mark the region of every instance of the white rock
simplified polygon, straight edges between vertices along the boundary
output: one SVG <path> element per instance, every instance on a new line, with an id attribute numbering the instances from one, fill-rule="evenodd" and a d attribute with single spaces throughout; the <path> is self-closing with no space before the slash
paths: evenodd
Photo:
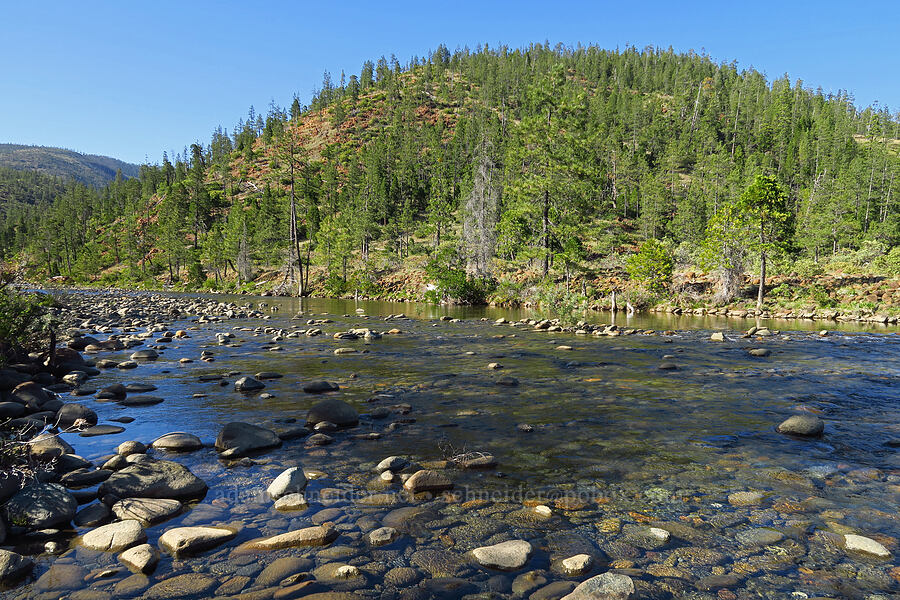
<path id="1" fill-rule="evenodd" d="M 543 517 L 549 517 L 553 515 L 552 510 L 548 506 L 544 505 L 538 505 L 533 508 L 534 512 Z"/>
<path id="2" fill-rule="evenodd" d="M 634 594 L 635 590 L 633 579 L 625 575 L 607 572 L 584 581 L 569 594 L 564 596 L 562 600 L 626 600 Z"/>
<path id="3" fill-rule="evenodd" d="M 660 528 L 654 527 L 649 527 L 649 534 L 653 537 L 659 540 L 664 542 L 668 542 L 671 536 L 670 532 Z"/>
<path id="4" fill-rule="evenodd" d="M 286 494 L 275 501 L 274 506 L 275 509 L 281 511 L 300 511 L 308 509 L 308 503 L 303 494 L 301 493 L 293 493 L 291 494 Z"/>
<path id="5" fill-rule="evenodd" d="M 82 545 L 92 550 L 117 552 L 139 543 L 146 541 L 147 537 L 140 522 L 136 520 L 125 520 L 99 527 L 86 533 L 82 538 Z"/>
<path id="6" fill-rule="evenodd" d="M 303 492 L 307 484 L 307 479 L 301 466 L 295 466 L 287 469 L 277 476 L 267 489 L 267 492 L 272 499 L 276 500 L 287 494 Z"/>
<path id="7" fill-rule="evenodd" d="M 569 575 L 577 575 L 585 572 L 591 567 L 593 560 L 591 556 L 586 554 L 580 554 L 565 559 L 561 562 L 564 572 Z"/>
<path id="8" fill-rule="evenodd" d="M 846 550 L 860 552 L 883 558 L 891 557 L 891 554 L 883 545 L 876 541 L 866 537 L 858 535 L 849 534 L 844 536 L 845 540 L 845 546 Z"/>
<path id="9" fill-rule="evenodd" d="M 237 533 L 233 530 L 216 527 L 177 527 L 166 531 L 159 537 L 159 546 L 171 554 L 176 556 L 200 552 L 216 546 L 235 537 Z"/>
<path id="10" fill-rule="evenodd" d="M 139 573 L 148 574 L 154 570 L 159 560 L 159 553 L 153 546 L 145 543 L 129 549 L 121 553 L 118 558 L 121 563 L 134 572 Z"/>
<path id="11" fill-rule="evenodd" d="M 368 536 L 369 541 L 372 546 L 381 546 L 389 544 L 396 540 L 400 533 L 395 529 L 391 527 L 381 527 L 370 532 Z"/>
<path id="12" fill-rule="evenodd" d="M 335 577 L 342 579 L 348 579 L 356 577 L 360 575 L 360 571 L 357 567 L 350 565 L 345 565 L 338 568 L 335 573 Z"/>
<path id="13" fill-rule="evenodd" d="M 532 552 L 532 545 L 524 540 L 513 540 L 489 546 L 477 548 L 472 551 L 473 555 L 480 565 L 487 567 L 508 570 L 514 570 L 523 567 L 527 562 Z"/>

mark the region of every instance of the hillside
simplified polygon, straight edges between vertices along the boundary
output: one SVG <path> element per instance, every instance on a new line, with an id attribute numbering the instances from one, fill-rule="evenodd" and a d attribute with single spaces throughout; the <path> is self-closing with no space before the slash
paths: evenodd
<path id="1" fill-rule="evenodd" d="M 217 128 L 208 145 L 192 144 L 189 156 L 163 157 L 162 164 L 142 166 L 139 179 L 116 182 L 92 194 L 71 193 L 45 207 L 7 217 L 4 254 L 28 262 L 37 277 L 64 276 L 71 280 L 156 286 L 169 284 L 223 289 L 422 299 L 432 283 L 431 299 L 595 305 L 617 290 L 638 306 L 673 298 L 678 303 L 747 302 L 763 249 L 776 284 L 770 301 L 809 306 L 855 303 L 867 311 L 894 304 L 893 294 L 807 288 L 823 273 L 896 276 L 900 270 L 900 119 L 881 108 L 857 108 L 845 93 L 828 94 L 783 77 L 770 82 L 760 73 L 714 62 L 710 57 L 658 49 L 611 51 L 591 46 L 574 49 L 537 45 L 520 49 L 438 50 L 404 65 L 382 58 L 336 84 L 327 74 L 310 106 L 270 107 L 265 116 L 252 109 L 230 132 Z M 777 189 L 783 228 L 767 230 L 764 247 L 757 246 L 753 207 L 740 201 L 761 175 Z M 629 267 L 629 257 L 649 242 L 657 242 L 676 270 L 663 289 Z M 805 281 L 802 291 L 781 281 Z"/>
<path id="2" fill-rule="evenodd" d="M 49 176 L 63 178 L 71 178 L 86 185 L 101 188 L 115 179 L 117 172 L 120 168 L 125 177 L 137 177 L 139 173 L 139 166 L 105 156 L 83 154 L 70 150 L 51 147 L 10 144 L 0 144 L 0 166 L 23 171 L 36 171 Z"/>

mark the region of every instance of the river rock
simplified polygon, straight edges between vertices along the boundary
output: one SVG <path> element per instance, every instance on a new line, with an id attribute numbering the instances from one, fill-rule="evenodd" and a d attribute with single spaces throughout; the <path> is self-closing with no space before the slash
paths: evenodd
<path id="1" fill-rule="evenodd" d="M 266 387 L 264 383 L 252 377 L 246 376 L 235 381 L 234 386 L 234 390 L 241 392 L 251 392 L 260 390 Z"/>
<path id="2" fill-rule="evenodd" d="M 35 382 L 28 381 L 20 384 L 15 387 L 10 394 L 10 400 L 18 402 L 27 406 L 33 410 L 36 410 L 50 400 L 51 396 L 45 391 L 41 385 Z"/>
<path id="3" fill-rule="evenodd" d="M 196 573 L 186 573 L 166 579 L 152 586 L 141 598 L 148 600 L 172 600 L 193 597 L 201 597 L 210 596 L 209 592 L 219 585 L 218 579 L 204 574 Z"/>
<path id="4" fill-rule="evenodd" d="M 381 546 L 389 544 L 396 540 L 400 533 L 395 529 L 391 527 L 381 527 L 370 532 L 367 536 L 370 544 L 373 546 Z"/>
<path id="5" fill-rule="evenodd" d="M 7 550 L 0 549 L 0 585 L 8 586 L 14 584 L 30 573 L 33 567 L 33 561 L 29 558 Z"/>
<path id="6" fill-rule="evenodd" d="M 103 388 L 100 391 L 97 395 L 97 399 L 110 399 L 117 400 L 124 399 L 128 393 L 126 387 L 122 384 L 117 383 Z"/>
<path id="7" fill-rule="evenodd" d="M 170 451 L 181 452 L 186 452 L 198 450 L 203 447 L 203 443 L 197 436 L 183 432 L 172 432 L 164 435 L 158 438 L 151 443 L 152 448 Z"/>
<path id="8" fill-rule="evenodd" d="M 450 489 L 454 486 L 452 482 L 445 474 L 432 470 L 420 470 L 409 477 L 404 484 L 404 488 L 408 491 L 415 493 L 430 491 L 441 491 Z"/>
<path id="9" fill-rule="evenodd" d="M 778 432 L 784 434 L 805 437 L 816 437 L 821 436 L 824 430 L 824 422 L 818 417 L 814 415 L 805 414 L 791 416 L 780 424 L 777 429 Z"/>
<path id="10" fill-rule="evenodd" d="M 636 592 L 633 580 L 626 575 L 607 572 L 589 579 L 581 583 L 569 594 L 561 600 L 627 600 Z"/>
<path id="11" fill-rule="evenodd" d="M 60 485 L 49 483 L 34 482 L 28 485 L 14 495 L 2 509 L 7 523 L 21 525 L 31 530 L 45 529 L 58 525 L 63 525 L 69 523 L 75 515 L 78 504 L 74 497 Z"/>
<path id="12" fill-rule="evenodd" d="M 117 454 L 124 457 L 133 454 L 141 454 L 146 453 L 147 449 L 146 445 L 138 441 L 131 440 L 123 442 L 117 446 L 116 451 Z"/>
<path id="13" fill-rule="evenodd" d="M 522 540 L 512 540 L 490 546 L 475 548 L 472 553 L 477 562 L 485 567 L 504 570 L 516 570 L 522 568 L 527 562 L 531 555 L 533 548 L 529 542 Z"/>
<path id="14" fill-rule="evenodd" d="M 382 460 L 375 468 L 375 473 L 382 473 L 386 471 L 389 471 L 393 473 L 397 473 L 403 470 L 409 463 L 408 459 L 398 456 L 391 456 Z"/>
<path id="15" fill-rule="evenodd" d="M 88 549 L 106 552 L 118 552 L 137 544 L 145 542 L 147 538 L 146 534 L 140 523 L 136 520 L 129 519 L 102 526 L 85 533 L 80 543 Z"/>
<path id="16" fill-rule="evenodd" d="M 78 428 L 83 428 L 96 425 L 98 422 L 98 416 L 93 410 L 84 405 L 77 403 L 67 403 L 60 408 L 56 416 L 56 422 L 59 427 L 63 429 L 69 429 L 78 424 Z"/>
<path id="17" fill-rule="evenodd" d="M 137 407 L 150 406 L 162 403 L 164 399 L 160 397 L 148 395 L 138 395 L 134 396 L 130 396 L 123 399 L 118 402 L 121 406 L 132 407 Z"/>
<path id="18" fill-rule="evenodd" d="M 276 433 L 268 429 L 252 424 L 241 422 L 231 422 L 224 426 L 215 443 L 216 449 L 224 455 L 230 457 L 240 457 L 252 452 L 280 446 L 282 442 Z"/>
<path id="19" fill-rule="evenodd" d="M 25 405 L 15 402 L 0 402 L 0 419 L 12 419 L 21 417 L 25 415 L 26 411 Z"/>
<path id="20" fill-rule="evenodd" d="M 54 459 L 66 454 L 74 454 L 74 449 L 57 435 L 47 432 L 39 435 L 33 439 L 28 443 L 30 454 L 32 457 L 40 461 L 46 461 Z"/>
<path id="21" fill-rule="evenodd" d="M 754 528 L 739 532 L 736 536 L 737 541 L 742 545 L 746 547 L 768 546 L 778 543 L 784 539 L 784 535 L 774 529 L 762 528 Z"/>
<path id="22" fill-rule="evenodd" d="M 715 332 L 711 334 L 710 339 L 712 341 L 722 342 L 725 341 L 724 333 L 722 332 Z"/>
<path id="23" fill-rule="evenodd" d="M 308 503 L 303 494 L 299 493 L 289 493 L 276 500 L 273 506 L 276 510 L 285 512 L 296 511 L 302 511 L 308 509 Z"/>
<path id="24" fill-rule="evenodd" d="M 766 357 L 770 355 L 771 351 L 765 348 L 753 348 L 748 350 L 748 354 L 755 357 Z"/>
<path id="25" fill-rule="evenodd" d="M 55 563 L 50 565 L 50 568 L 35 582 L 34 587 L 37 591 L 44 592 L 54 592 L 79 589 L 84 586 L 84 578 L 87 574 L 84 568 L 76 564 L 67 564 Z"/>
<path id="26" fill-rule="evenodd" d="M 328 545 L 338 537 L 337 531 L 325 525 L 320 525 L 291 531 L 286 533 L 265 538 L 261 538 L 244 543 L 239 548 L 243 551 L 275 550 L 294 547 L 311 546 L 321 546 Z"/>
<path id="27" fill-rule="evenodd" d="M 120 426 L 114 425 L 102 424 L 100 425 L 96 425 L 83 430 L 79 434 L 80 437 L 95 437 L 105 435 L 113 435 L 125 432 L 125 428 Z"/>
<path id="28" fill-rule="evenodd" d="M 182 510 L 182 503 L 176 499 L 156 498 L 127 498 L 114 503 L 111 511 L 120 519 L 132 519 L 147 525 L 158 523 L 176 515 Z"/>
<path id="29" fill-rule="evenodd" d="M 729 503 L 733 506 L 752 506 L 761 504 L 765 496 L 763 493 L 754 491 L 740 491 L 732 493 L 728 497 Z"/>
<path id="30" fill-rule="evenodd" d="M 177 527 L 166 531 L 159 537 L 159 546 L 173 556 L 179 556 L 201 552 L 219 545 L 234 538 L 236 534 L 234 530 L 218 527 Z"/>
<path id="31" fill-rule="evenodd" d="M 298 493 L 303 491 L 308 483 L 302 467 L 292 467 L 287 469 L 277 476 L 267 489 L 268 494 L 274 501 L 290 493 Z"/>
<path id="32" fill-rule="evenodd" d="M 336 391 L 340 389 L 338 385 L 334 383 L 326 381 L 314 381 L 303 385 L 302 390 L 306 393 L 322 393 Z"/>
<path id="33" fill-rule="evenodd" d="M 156 460 L 148 462 L 136 463 L 116 472 L 100 486 L 98 492 L 101 497 L 110 494 L 122 498 L 191 498 L 202 497 L 207 491 L 206 483 L 181 464 L 164 460 Z"/>
<path id="34" fill-rule="evenodd" d="M 118 556 L 118 560 L 129 569 L 136 573 L 150 574 L 156 567 L 159 561 L 159 553 L 151 544 L 144 543 L 126 550 Z"/>
<path id="35" fill-rule="evenodd" d="M 77 513 L 74 518 L 74 524 L 79 527 L 94 527 L 98 526 L 109 519 L 111 512 L 109 507 L 102 503 L 94 503 L 84 508 Z"/>
<path id="36" fill-rule="evenodd" d="M 139 350 L 131 354 L 129 358 L 134 361 L 141 360 L 149 361 L 156 360 L 159 356 L 158 352 L 153 349 L 148 348 Z"/>
<path id="37" fill-rule="evenodd" d="M 358 412 L 349 404 L 337 398 L 331 398 L 316 403 L 309 411 L 307 415 L 307 426 L 314 426 L 319 423 L 324 422 L 329 422 L 341 427 L 346 427 L 356 425 L 359 419 Z"/>
<path id="38" fill-rule="evenodd" d="M 568 575 L 579 575 L 589 570 L 593 564 L 593 560 L 591 556 L 587 554 L 578 554 L 562 560 L 560 564 L 564 573 Z"/>
<path id="39" fill-rule="evenodd" d="M 872 539 L 859 535 L 849 534 L 844 536 L 844 541 L 846 550 L 868 554 L 880 558 L 889 558 L 891 555 L 890 551 L 880 543 Z"/>

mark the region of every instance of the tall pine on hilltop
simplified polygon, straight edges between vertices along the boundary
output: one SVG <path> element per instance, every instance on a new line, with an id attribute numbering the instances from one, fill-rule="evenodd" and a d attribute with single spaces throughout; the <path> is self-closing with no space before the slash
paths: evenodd
<path id="1" fill-rule="evenodd" d="M 220 287 L 260 277 L 290 293 L 379 294 L 379 281 L 398 270 L 451 269 L 477 277 L 587 287 L 605 273 L 624 272 L 624 257 L 646 240 L 660 240 L 684 267 L 716 248 L 722 260 L 729 243 L 710 244 L 711 236 L 743 230 L 747 221 L 756 222 L 758 242 L 717 263 L 734 278 L 785 253 L 797 264 L 813 264 L 853 250 L 886 257 L 900 242 L 900 118 L 885 107 L 856 108 L 846 92 L 827 94 L 784 76 L 770 82 L 760 73 L 714 62 L 707 56 L 653 48 L 610 51 L 599 48 L 534 45 L 527 48 L 439 49 L 402 65 L 394 56 L 366 62 L 359 73 L 335 82 L 327 72 L 308 108 L 295 97 L 287 110 L 271 104 L 265 116 L 253 110 L 229 133 L 217 128 L 209 145 L 196 144 L 159 165 L 144 165 L 137 179 L 119 179 L 100 191 L 86 188 L 8 205 L 0 222 L 4 256 L 26 262 L 38 275 L 114 281 L 201 282 Z M 777 210 L 747 199 L 761 177 L 779 191 Z M 728 284 L 723 300 L 738 290 Z"/>

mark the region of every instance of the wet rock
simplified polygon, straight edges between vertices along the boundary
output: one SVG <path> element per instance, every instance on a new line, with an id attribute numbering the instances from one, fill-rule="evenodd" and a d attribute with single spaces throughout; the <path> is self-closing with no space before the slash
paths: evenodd
<path id="1" fill-rule="evenodd" d="M 88 549 L 105 552 L 117 552 L 146 541 L 147 537 L 141 524 L 135 520 L 124 520 L 99 527 L 84 534 L 80 543 Z"/>
<path id="2" fill-rule="evenodd" d="M 858 552 L 874 556 L 880 558 L 889 558 L 892 554 L 881 543 L 866 537 L 852 534 L 844 535 L 845 549 L 850 552 Z"/>
<path id="3" fill-rule="evenodd" d="M 313 546 L 321 546 L 328 545 L 338 537 L 338 533 L 331 527 L 321 525 L 291 531 L 287 533 L 250 541 L 240 545 L 239 550 L 247 551 L 275 550 L 294 547 Z"/>
<path id="4" fill-rule="evenodd" d="M 151 574 L 159 562 L 159 553 L 152 545 L 144 543 L 128 549 L 121 553 L 118 557 L 119 562 L 135 573 Z"/>
<path id="5" fill-rule="evenodd" d="M 497 385 L 508 387 L 515 387 L 519 385 L 519 381 L 517 378 L 510 376 L 505 376 L 500 378 L 496 381 Z"/>
<path id="6" fill-rule="evenodd" d="M 824 422 L 819 418 L 814 415 L 805 414 L 803 415 L 795 415 L 790 417 L 781 423 L 777 428 L 778 432 L 784 434 L 805 437 L 817 437 L 823 434 L 824 428 Z"/>
<path id="7" fill-rule="evenodd" d="M 122 384 L 112 384 L 101 389 L 97 396 L 98 399 L 112 399 L 117 400 L 124 399 L 127 394 L 127 388 Z"/>
<path id="8" fill-rule="evenodd" d="M 307 479 L 301 466 L 293 467 L 287 469 L 277 476 L 267 489 L 269 497 L 276 500 L 288 494 L 302 492 L 305 488 L 307 484 Z"/>
<path id="9" fill-rule="evenodd" d="M 6 522 L 23 526 L 30 530 L 46 529 L 58 525 L 63 525 L 69 523 L 75 515 L 78 505 L 74 497 L 61 486 L 56 484 L 35 482 L 28 485 L 16 493 L 3 508 L 3 512 Z"/>
<path id="10" fill-rule="evenodd" d="M 160 397 L 147 395 L 139 395 L 135 396 L 130 396 L 118 402 L 120 405 L 128 407 L 135 407 L 150 406 L 162 403 L 164 399 Z"/>
<path id="11" fill-rule="evenodd" d="M 355 408 L 340 399 L 335 398 L 331 398 L 317 403 L 310 409 L 307 415 L 307 426 L 315 426 L 322 422 L 329 422 L 341 427 L 346 427 L 356 425 L 359 419 L 359 415 Z"/>
<path id="12" fill-rule="evenodd" d="M 408 567 L 396 567 L 389 570 L 384 576 L 384 580 L 386 584 L 396 588 L 410 588 L 422 578 L 421 574 L 415 569 Z"/>
<path id="13" fill-rule="evenodd" d="M 159 523 L 180 513 L 183 505 L 179 500 L 160 498 L 127 498 L 114 503 L 111 511 L 120 519 L 132 519 L 147 525 Z"/>
<path id="14" fill-rule="evenodd" d="M 737 541 L 742 545 L 746 547 L 766 546 L 776 544 L 784 539 L 784 535 L 776 530 L 765 528 L 755 528 L 739 532 L 736 537 Z"/>
<path id="15" fill-rule="evenodd" d="M 0 402 L 0 419 L 7 419 L 18 418 L 24 416 L 26 412 L 26 408 L 25 405 L 15 402 Z"/>
<path id="16" fill-rule="evenodd" d="M 706 591 L 715 591 L 723 589 L 728 589 L 736 587 L 741 584 L 741 577 L 733 574 L 720 574 L 718 575 L 710 575 L 702 578 L 697 581 L 697 588 Z"/>
<path id="17" fill-rule="evenodd" d="M 472 453 L 459 460 L 458 465 L 464 469 L 489 469 L 497 467 L 497 462 L 493 455 L 485 453 Z"/>
<path id="18" fill-rule="evenodd" d="M 445 577 L 457 577 L 465 573 L 466 564 L 460 556 L 449 551 L 426 548 L 414 552 L 410 558 L 410 564 L 426 571 L 436 578 Z"/>
<path id="19" fill-rule="evenodd" d="M 755 357 L 765 357 L 769 356 L 772 352 L 768 349 L 762 348 L 753 348 L 748 350 L 748 354 Z"/>
<path id="20" fill-rule="evenodd" d="M 274 508 L 279 511 L 289 512 L 290 511 L 302 511 L 308 509 L 308 503 L 302 493 L 291 493 L 283 496 L 274 502 Z"/>
<path id="21" fill-rule="evenodd" d="M 516 570 L 522 568 L 527 562 L 531 555 L 533 548 L 529 542 L 522 540 L 512 540 L 489 546 L 475 548 L 472 553 L 477 562 L 485 567 L 506 570 Z"/>
<path id="22" fill-rule="evenodd" d="M 723 332 L 715 332 L 711 334 L 710 339 L 712 341 L 721 342 L 725 341 L 725 337 Z"/>
<path id="23" fill-rule="evenodd" d="M 210 549 L 232 539 L 237 535 L 234 530 L 217 527 L 178 527 L 166 531 L 159 537 L 159 546 L 167 552 L 175 556 L 194 554 Z"/>
<path id="24" fill-rule="evenodd" d="M 317 433 L 307 438 L 307 443 L 312 446 L 324 446 L 333 443 L 334 439 L 326 434 L 322 433 Z"/>
<path id="25" fill-rule="evenodd" d="M 562 600 L 627 600 L 636 592 L 633 580 L 626 575 L 607 572 L 589 579 L 581 583 L 569 594 Z"/>
<path id="26" fill-rule="evenodd" d="M 121 433 L 125 431 L 124 427 L 112 425 L 107 425 L 96 425 L 83 430 L 79 434 L 80 437 L 95 437 L 105 435 L 113 435 Z"/>
<path id="27" fill-rule="evenodd" d="M 105 504 L 99 503 L 95 503 L 84 508 L 77 513 L 74 518 L 74 524 L 79 527 L 95 527 L 108 520 L 111 514 L 110 510 Z"/>
<path id="28" fill-rule="evenodd" d="M 102 469 L 93 471 L 85 469 L 83 470 L 78 470 L 67 473 L 61 478 L 60 482 L 66 487 L 71 489 L 82 488 L 98 484 L 107 479 L 112 473 L 111 471 Z"/>
<path id="29" fill-rule="evenodd" d="M 314 381 L 303 385 L 302 390 L 306 393 L 321 393 L 337 391 L 340 389 L 338 385 L 334 383 L 326 381 Z M 326 421 L 330 419 L 322 419 Z"/>
<path id="30" fill-rule="evenodd" d="M 587 554 L 579 554 L 562 560 L 561 565 L 563 572 L 568 575 L 579 575 L 588 571 L 593 566 L 593 560 L 591 556 Z"/>
<path id="31" fill-rule="evenodd" d="M 371 531 L 368 535 L 368 541 L 373 546 L 381 546 L 389 544 L 396 540 L 399 536 L 399 532 L 395 529 L 391 527 L 382 527 Z"/>
<path id="32" fill-rule="evenodd" d="M 529 596 L 528 600 L 558 600 L 571 593 L 577 586 L 576 582 L 566 581 L 556 581 L 540 588 L 535 591 Z"/>
<path id="33" fill-rule="evenodd" d="M 408 459 L 398 456 L 391 456 L 382 460 L 374 469 L 376 473 L 382 473 L 386 471 L 389 471 L 393 473 L 398 473 L 404 469 L 409 463 Z"/>
<path id="34" fill-rule="evenodd" d="M 142 454 L 147 451 L 147 447 L 142 443 L 138 441 L 125 441 L 118 445 L 116 449 L 117 454 L 124 457 L 133 454 Z"/>
<path id="35" fill-rule="evenodd" d="M 101 485 L 98 492 L 101 497 L 109 494 L 121 498 L 191 498 L 202 497 L 207 491 L 207 484 L 179 463 L 162 460 L 132 464 L 116 472 Z"/>
<path id="36" fill-rule="evenodd" d="M 83 428 L 96 425 L 99 421 L 96 413 L 85 405 L 74 403 L 66 403 L 57 413 L 56 418 L 56 422 L 59 427 L 63 429 L 67 429 L 75 427 L 79 428 Z"/>
<path id="37" fill-rule="evenodd" d="M 252 377 L 246 376 L 235 381 L 234 386 L 235 390 L 241 392 L 254 392 L 265 388 L 265 384 Z"/>
<path id="38" fill-rule="evenodd" d="M 155 584 L 142 597 L 148 600 L 172 600 L 190 597 L 199 597 L 213 590 L 218 584 L 218 580 L 205 574 L 193 573 L 188 573 L 175 576 Z"/>
<path id="39" fill-rule="evenodd" d="M 430 491 L 440 491 L 452 489 L 453 485 L 452 481 L 445 474 L 432 470 L 420 470 L 409 477 L 404 484 L 404 488 L 408 491 L 415 493 Z"/>
<path id="40" fill-rule="evenodd" d="M 139 350 L 131 354 L 129 358 L 135 361 L 140 360 L 149 361 L 156 360 L 159 356 L 158 352 L 153 349 L 148 348 Z M 121 367 L 121 363 L 119 366 Z"/>
<path id="41" fill-rule="evenodd" d="M 277 559 L 268 565 L 256 578 L 254 582 L 255 586 L 265 587 L 277 585 L 288 577 L 302 573 L 309 570 L 314 566 L 314 562 L 307 558 L 293 557 L 283 557 Z"/>
<path id="42" fill-rule="evenodd" d="M 0 585 L 7 586 L 13 585 L 30 573 L 33 567 L 33 562 L 31 559 L 11 551 L 0 549 Z"/>
<path id="43" fill-rule="evenodd" d="M 34 584 L 35 590 L 42 592 L 55 592 L 79 589 L 84 585 L 83 580 L 86 575 L 86 571 L 80 565 L 53 563 L 50 567 Z"/>
<path id="44" fill-rule="evenodd" d="M 763 493 L 752 491 L 741 491 L 730 494 L 727 499 L 732 506 L 751 506 L 760 505 L 765 497 Z"/>
<path id="45" fill-rule="evenodd" d="M 232 422 L 225 425 L 217 438 L 215 445 L 216 449 L 226 457 L 237 457 L 244 456 L 250 453 L 280 446 L 282 442 L 276 433 L 268 429 L 248 423 L 240 422 Z"/>
<path id="46" fill-rule="evenodd" d="M 183 432 L 172 432 L 164 435 L 158 438 L 151 443 L 152 448 L 178 452 L 187 452 L 201 449 L 203 445 L 202 441 L 197 436 Z"/>

